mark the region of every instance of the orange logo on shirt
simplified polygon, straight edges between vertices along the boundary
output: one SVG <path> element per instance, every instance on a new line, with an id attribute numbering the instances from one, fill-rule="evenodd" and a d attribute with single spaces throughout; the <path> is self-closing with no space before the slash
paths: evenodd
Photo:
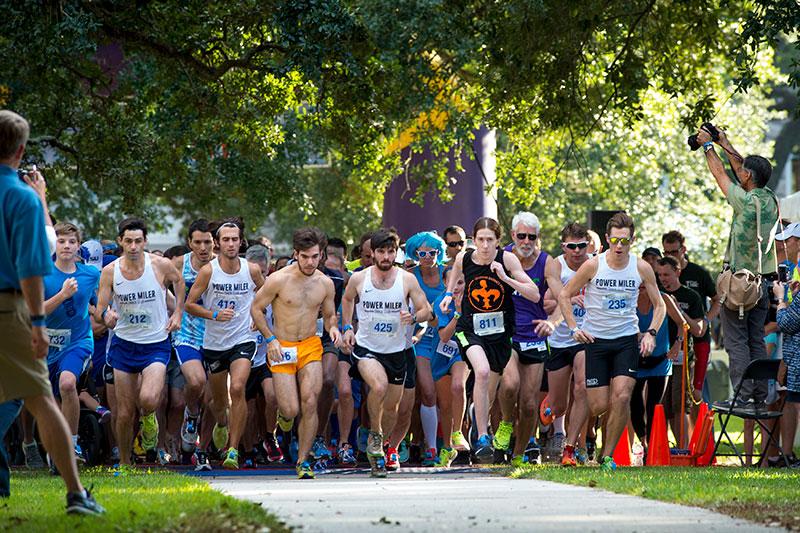
<path id="1" fill-rule="evenodd" d="M 467 292 L 470 302 L 474 308 L 483 311 L 495 311 L 501 308 L 504 297 L 504 291 L 502 286 L 496 279 L 486 276 L 480 276 L 470 281 L 469 287 Z"/>

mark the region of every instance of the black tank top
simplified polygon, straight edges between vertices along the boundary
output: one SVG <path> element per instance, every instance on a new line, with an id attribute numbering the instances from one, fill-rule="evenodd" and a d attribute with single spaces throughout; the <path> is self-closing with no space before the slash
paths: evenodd
<path id="1" fill-rule="evenodd" d="M 462 315 L 457 324 L 457 330 L 476 334 L 473 316 L 477 314 L 482 314 L 502 312 L 503 318 L 504 331 L 480 336 L 488 341 L 511 337 L 514 332 L 514 307 L 512 298 L 513 290 L 510 286 L 502 282 L 498 276 L 491 270 L 490 265 L 478 265 L 471 259 L 475 250 L 471 249 L 464 254 L 462 269 L 465 281 L 464 294 L 462 302 Z M 506 274 L 510 275 L 503 262 L 503 249 L 498 249 L 494 260 L 503 265 Z M 491 321 L 491 315 L 485 315 Z"/>

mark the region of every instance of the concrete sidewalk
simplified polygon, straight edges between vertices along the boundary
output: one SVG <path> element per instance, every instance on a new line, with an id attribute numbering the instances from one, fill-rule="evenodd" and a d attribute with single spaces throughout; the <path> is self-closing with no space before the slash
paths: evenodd
<path id="1" fill-rule="evenodd" d="M 307 532 L 408 531 L 420 532 L 501 531 L 529 531 L 580 532 L 593 531 L 648 532 L 680 531 L 684 532 L 781 531 L 702 509 L 671 504 L 587 488 L 529 479 L 517 480 L 483 474 L 470 469 L 433 473 L 426 469 L 392 475 L 384 480 L 372 479 L 363 471 L 322 475 L 313 480 L 302 481 L 284 476 L 247 478 L 228 477 L 208 480 L 213 488 L 236 497 L 259 503 L 290 525 Z"/>

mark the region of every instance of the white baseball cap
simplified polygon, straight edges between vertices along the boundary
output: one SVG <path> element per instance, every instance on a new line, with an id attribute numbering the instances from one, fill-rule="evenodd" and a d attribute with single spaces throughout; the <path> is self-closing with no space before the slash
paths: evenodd
<path id="1" fill-rule="evenodd" d="M 81 246 L 80 254 L 83 259 L 85 264 L 93 266 L 102 272 L 103 264 L 103 246 L 98 240 L 90 240 L 83 243 Z"/>
<path id="2" fill-rule="evenodd" d="M 800 238 L 800 223 L 795 222 L 785 226 L 784 231 L 776 234 L 775 239 L 778 241 L 784 241 L 791 237 Z"/>

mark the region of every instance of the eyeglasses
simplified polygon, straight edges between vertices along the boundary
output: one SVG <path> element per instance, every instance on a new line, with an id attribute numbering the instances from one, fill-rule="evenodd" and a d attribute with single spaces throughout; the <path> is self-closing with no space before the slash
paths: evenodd
<path id="1" fill-rule="evenodd" d="M 448 247 L 454 248 L 457 247 L 463 247 L 465 243 L 465 241 L 461 240 L 457 241 L 451 241 L 446 243 Z"/>
<path id="2" fill-rule="evenodd" d="M 424 258 L 429 256 L 433 258 L 437 256 L 439 252 L 436 250 L 425 251 L 421 250 L 417 250 L 416 255 L 420 258 Z"/>
<path id="3" fill-rule="evenodd" d="M 523 240 L 536 241 L 538 237 L 538 235 L 534 233 L 515 233 L 515 237 L 520 240 Z"/>
<path id="4" fill-rule="evenodd" d="M 611 245 L 622 244 L 620 245 L 626 246 L 631 244 L 632 240 L 631 238 L 621 237 L 623 238 L 617 237 L 610 237 L 608 240 Z"/>
<path id="5" fill-rule="evenodd" d="M 664 255 L 679 256 L 681 255 L 680 250 L 680 248 L 673 250 L 663 250 Z"/>
<path id="6" fill-rule="evenodd" d="M 583 249 L 587 248 L 589 243 L 585 241 L 581 241 L 583 242 L 576 242 L 562 243 L 567 249 L 572 250 Z"/>

